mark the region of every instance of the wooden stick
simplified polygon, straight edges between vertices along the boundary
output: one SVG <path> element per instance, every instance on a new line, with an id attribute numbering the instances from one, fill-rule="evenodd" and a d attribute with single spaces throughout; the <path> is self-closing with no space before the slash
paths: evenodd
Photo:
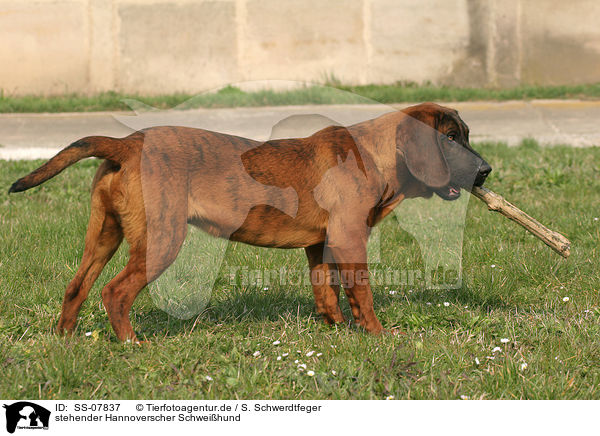
<path id="1" fill-rule="evenodd" d="M 547 245 L 564 258 L 568 258 L 570 254 L 570 241 L 562 235 L 549 229 L 507 201 L 501 196 L 486 188 L 474 186 L 471 193 L 475 196 L 487 204 L 489 210 L 496 211 L 521 225 L 527 230 L 540 239 Z"/>

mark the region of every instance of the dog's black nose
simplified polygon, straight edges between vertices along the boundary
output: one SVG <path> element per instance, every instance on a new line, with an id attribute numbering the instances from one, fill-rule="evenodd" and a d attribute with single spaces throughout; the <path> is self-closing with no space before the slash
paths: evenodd
<path id="1" fill-rule="evenodd" d="M 480 165 L 475 181 L 475 185 L 477 186 L 481 186 L 484 182 L 487 177 L 492 170 L 492 169 L 488 163 L 484 162 Z"/>

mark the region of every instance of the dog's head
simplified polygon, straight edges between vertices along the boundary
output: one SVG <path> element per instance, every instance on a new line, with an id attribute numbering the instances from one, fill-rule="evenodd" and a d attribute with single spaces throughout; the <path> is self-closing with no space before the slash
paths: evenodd
<path id="1" fill-rule="evenodd" d="M 424 184 L 429 189 L 445 200 L 454 200 L 459 198 L 461 188 L 471 190 L 473 185 L 481 186 L 492 169 L 489 164 L 469 145 L 469 128 L 459 116 L 457 111 L 431 103 L 426 103 L 410 107 L 402 111 L 405 115 L 399 123 L 396 130 L 396 146 L 398 150 L 404 157 L 404 162 L 412 176 Z"/>

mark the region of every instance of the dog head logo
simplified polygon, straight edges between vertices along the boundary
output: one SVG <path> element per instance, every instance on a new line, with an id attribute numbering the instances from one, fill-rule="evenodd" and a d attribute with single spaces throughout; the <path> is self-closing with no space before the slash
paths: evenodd
<path id="1" fill-rule="evenodd" d="M 48 429 L 50 415 L 50 411 L 34 403 L 24 401 L 2 406 L 6 409 L 6 428 L 9 433 L 14 433 L 17 428 L 22 429 Z"/>

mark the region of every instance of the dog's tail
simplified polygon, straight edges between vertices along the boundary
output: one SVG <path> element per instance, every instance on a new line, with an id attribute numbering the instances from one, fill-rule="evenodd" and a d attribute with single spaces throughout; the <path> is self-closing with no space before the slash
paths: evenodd
<path id="1" fill-rule="evenodd" d="M 61 151 L 42 166 L 26 176 L 13 183 L 8 192 L 11 193 L 24 191 L 39 185 L 63 171 L 66 168 L 82 159 L 89 157 L 96 157 L 106 159 L 121 165 L 132 154 L 133 150 L 131 146 L 131 142 L 127 141 L 128 138 L 114 138 L 102 136 L 91 136 L 79 140 L 73 143 Z"/>

